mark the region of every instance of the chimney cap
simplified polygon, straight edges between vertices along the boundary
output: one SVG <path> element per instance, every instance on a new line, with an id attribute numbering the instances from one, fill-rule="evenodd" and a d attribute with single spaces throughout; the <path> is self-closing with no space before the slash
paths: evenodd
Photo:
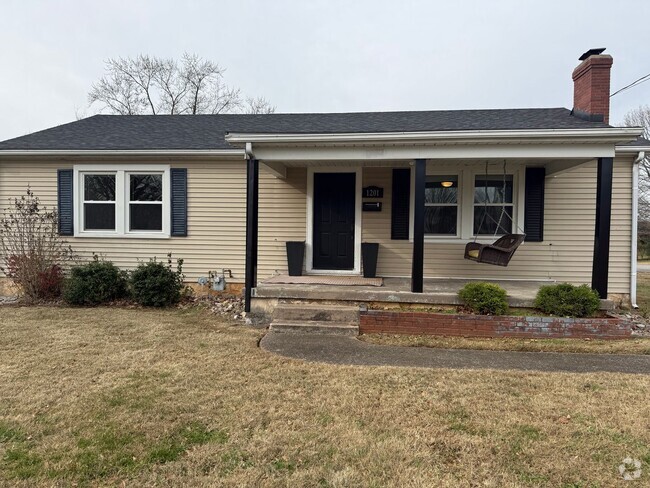
<path id="1" fill-rule="evenodd" d="M 605 50 L 607 48 L 592 48 L 587 51 L 580 56 L 578 60 L 583 61 L 589 58 L 590 56 L 594 55 L 598 55 L 602 54 Z"/>

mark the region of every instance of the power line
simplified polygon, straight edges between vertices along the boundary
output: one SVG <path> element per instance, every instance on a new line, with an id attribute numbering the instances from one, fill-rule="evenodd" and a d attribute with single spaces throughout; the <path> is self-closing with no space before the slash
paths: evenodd
<path id="1" fill-rule="evenodd" d="M 650 80 L 650 73 L 640 78 L 616 91 L 610 95 L 610 98 L 633 87 Z"/>

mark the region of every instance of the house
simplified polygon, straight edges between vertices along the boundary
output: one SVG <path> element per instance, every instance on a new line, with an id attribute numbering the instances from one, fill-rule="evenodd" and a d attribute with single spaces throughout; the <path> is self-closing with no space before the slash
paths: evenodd
<path id="1" fill-rule="evenodd" d="M 416 302 L 427 295 L 427 286 L 468 279 L 499 280 L 513 291 L 551 281 L 591 284 L 603 298 L 635 303 L 636 281 L 636 198 L 639 162 L 650 143 L 640 137 L 641 129 L 609 126 L 609 92 L 612 57 L 594 49 L 584 54 L 573 73 L 574 100 L 572 109 L 560 108 L 354 113 L 244 115 L 120 116 L 98 115 L 0 143 L 0 200 L 23 194 L 28 184 L 46 204 L 59 205 L 60 231 L 83 257 L 99 253 L 124 268 L 132 268 L 141 260 L 170 253 L 185 259 L 186 278 L 193 283 L 211 270 L 232 269 L 231 285 L 245 286 L 247 310 L 256 299 L 300 298 L 310 287 L 299 281 L 275 288 L 263 285 L 270 276 L 287 274 L 286 242 L 305 242 L 304 275 L 330 277 L 332 286 L 318 288 L 319 298 L 346 300 L 362 292 L 363 286 L 335 286 L 362 272 L 361 243 L 379 243 L 376 274 L 394 282 L 394 289 L 372 291 L 369 300 Z M 523 234 L 527 236 L 507 266 L 495 266 L 464 258 L 466 242 L 493 242 L 500 234 Z"/>

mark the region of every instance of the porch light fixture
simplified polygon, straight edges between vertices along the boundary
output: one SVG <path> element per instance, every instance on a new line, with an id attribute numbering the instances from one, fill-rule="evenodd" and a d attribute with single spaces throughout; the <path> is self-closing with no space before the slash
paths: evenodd
<path id="1" fill-rule="evenodd" d="M 440 183 L 442 187 L 447 188 L 448 188 L 452 187 L 454 183 L 451 181 L 443 181 Z"/>

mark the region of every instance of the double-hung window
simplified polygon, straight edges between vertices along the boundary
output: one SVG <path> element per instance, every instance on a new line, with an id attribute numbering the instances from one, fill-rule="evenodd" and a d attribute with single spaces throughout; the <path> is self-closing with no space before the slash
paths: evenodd
<path id="1" fill-rule="evenodd" d="M 514 207 L 513 202 L 513 174 L 508 175 L 476 175 L 474 185 L 474 207 L 473 230 L 474 235 L 499 235 L 511 233 L 513 225 L 512 223 Z"/>
<path id="2" fill-rule="evenodd" d="M 82 210 L 83 216 L 83 229 L 89 231 L 115 231 L 116 227 L 116 173 L 110 173 L 106 174 L 98 173 L 84 173 L 82 180 L 83 190 L 82 188 L 83 200 Z"/>
<path id="3" fill-rule="evenodd" d="M 169 237 L 170 194 L 169 185 L 169 168 L 165 166 L 147 166 L 121 165 L 103 167 L 79 166 L 75 167 L 77 225 L 75 227 L 77 236 L 126 237 Z"/>
<path id="4" fill-rule="evenodd" d="M 163 173 L 128 173 L 129 191 L 129 203 L 127 212 L 129 224 L 129 231 L 158 232 L 163 232 Z"/>
<path id="5" fill-rule="evenodd" d="M 431 175 L 426 178 L 425 193 L 424 232 L 429 235 L 444 236 L 458 236 L 458 231 L 459 209 L 458 210 L 459 194 L 459 180 L 458 175 L 449 175 L 445 176 Z"/>

